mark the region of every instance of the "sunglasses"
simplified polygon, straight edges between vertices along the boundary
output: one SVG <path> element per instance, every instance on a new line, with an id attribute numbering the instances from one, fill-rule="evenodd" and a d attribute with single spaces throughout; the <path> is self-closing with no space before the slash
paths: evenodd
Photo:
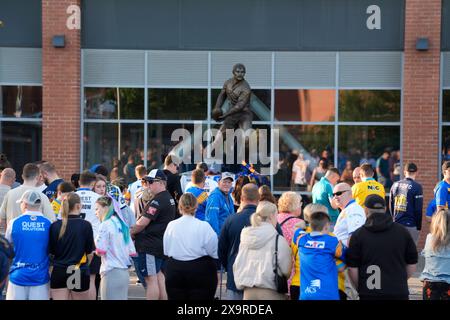
<path id="1" fill-rule="evenodd" d="M 160 179 L 155 179 L 151 181 L 144 179 L 140 180 L 143 182 L 146 182 L 148 184 L 153 184 L 154 182 L 161 181 Z"/>
<path id="2" fill-rule="evenodd" d="M 344 193 L 349 191 L 351 190 L 346 190 L 342 191 L 339 191 L 335 193 L 333 193 L 333 197 L 334 196 L 337 197 L 335 196 L 340 196 Z"/>

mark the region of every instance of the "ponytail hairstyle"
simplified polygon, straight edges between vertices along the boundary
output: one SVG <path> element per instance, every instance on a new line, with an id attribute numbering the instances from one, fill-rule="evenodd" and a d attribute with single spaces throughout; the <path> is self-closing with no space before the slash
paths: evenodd
<path id="1" fill-rule="evenodd" d="M 257 227 L 261 225 L 261 223 L 266 222 L 270 222 L 270 219 L 278 214 L 277 206 L 271 202 L 267 201 L 261 201 L 258 205 L 255 213 L 251 215 L 250 220 L 252 228 L 253 227 Z"/>
<path id="2" fill-rule="evenodd" d="M 69 213 L 73 211 L 75 207 L 76 204 L 81 204 L 81 200 L 79 196 L 79 195 L 74 192 L 71 192 L 67 194 L 67 196 L 63 199 L 62 204 L 62 211 L 61 213 L 62 223 L 60 231 L 58 238 L 58 240 L 62 238 L 64 235 L 66 231 L 68 220 Z"/>
<path id="3" fill-rule="evenodd" d="M 103 196 L 101 197 L 95 202 L 103 207 L 108 207 L 108 211 L 107 212 L 103 218 L 103 221 L 106 221 L 110 219 L 115 215 L 120 224 L 120 227 L 117 227 L 116 223 L 113 221 L 117 228 L 120 233 L 121 231 L 125 244 L 128 244 L 130 241 L 130 231 L 128 226 L 118 215 L 114 210 L 114 206 L 112 198 L 108 196 Z"/>
<path id="4" fill-rule="evenodd" d="M 198 206 L 196 197 L 191 193 L 187 192 L 182 195 L 179 201 L 179 208 L 180 212 L 184 215 L 189 215 L 194 216 Z"/>
<path id="5" fill-rule="evenodd" d="M 441 209 L 437 213 L 433 215 L 431 224 L 430 229 L 432 236 L 433 236 L 431 244 L 432 251 L 437 252 L 446 247 L 450 244 L 450 210 Z"/>

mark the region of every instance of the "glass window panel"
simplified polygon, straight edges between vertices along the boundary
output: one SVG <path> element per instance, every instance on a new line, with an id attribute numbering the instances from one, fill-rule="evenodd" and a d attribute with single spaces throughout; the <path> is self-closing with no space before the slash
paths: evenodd
<path id="1" fill-rule="evenodd" d="M 0 86 L 1 91 L 0 100 L 0 115 L 4 117 L 26 118 L 42 118 L 42 87 L 38 86 Z"/>
<path id="2" fill-rule="evenodd" d="M 207 117 L 207 89 L 149 89 L 149 118 L 152 119 L 188 120 L 205 120 Z"/>
<path id="3" fill-rule="evenodd" d="M 89 119 L 144 119 L 144 89 L 134 88 L 85 88 L 85 117 Z"/>
<path id="4" fill-rule="evenodd" d="M 183 148 L 185 146 L 192 151 L 194 141 L 193 137 L 194 133 L 194 124 L 148 124 L 148 143 L 147 166 L 148 170 L 161 167 L 163 165 L 164 159 L 174 147 L 180 143 L 179 147 Z M 192 138 L 191 145 L 186 146 L 181 140 L 172 141 L 172 135 L 176 129 L 187 129 Z M 182 172 L 195 169 L 195 165 L 192 157 L 193 153 L 191 152 L 191 159 L 185 162 L 191 162 L 191 164 L 185 164 L 180 167 L 180 172 Z M 200 126 L 201 131 L 206 130 L 205 126 Z M 179 155 L 183 157 L 183 154 Z"/>
<path id="5" fill-rule="evenodd" d="M 280 130 L 279 155 L 278 171 L 274 177 L 274 190 L 279 191 L 295 190 L 298 191 L 306 191 L 311 190 L 312 184 L 318 181 L 323 174 L 323 169 L 319 169 L 315 179 L 313 181 L 312 176 L 315 169 L 319 164 L 320 156 L 328 158 L 328 165 L 332 165 L 333 160 L 334 140 L 334 126 L 322 125 L 288 125 L 286 126 L 276 126 L 275 128 Z"/>
<path id="6" fill-rule="evenodd" d="M 325 121 L 334 121 L 335 115 L 335 90 L 313 90 L 305 89 L 291 90 L 279 89 L 275 91 L 275 119 L 279 121 L 312 121 L 316 122 Z"/>
<path id="7" fill-rule="evenodd" d="M 442 121 L 446 122 L 450 122 L 450 90 L 443 90 L 442 103 L 443 114 Z"/>
<path id="8" fill-rule="evenodd" d="M 386 168 L 389 174 L 389 178 L 390 182 L 398 180 L 399 175 L 397 166 L 400 164 L 400 126 L 339 126 L 339 133 L 338 158 L 339 164 L 338 168 L 342 173 L 347 161 L 351 161 L 353 168 L 367 162 L 376 168 L 377 161 L 383 154 L 385 150 L 389 150 L 389 156 Z M 388 180 L 388 188 L 391 187 Z M 380 178 L 376 176 L 375 178 Z"/>
<path id="9" fill-rule="evenodd" d="M 253 121 L 271 121 L 271 89 L 252 89 L 252 94 L 250 102 L 250 106 L 253 113 Z M 214 108 L 215 104 L 220 93 L 221 89 L 211 89 L 211 108 Z"/>
<path id="10" fill-rule="evenodd" d="M 119 167 L 119 175 L 123 177 L 123 168 L 129 160 L 130 155 L 133 161 L 129 163 L 135 165 L 143 163 L 144 149 L 144 124 L 123 124 L 97 123 L 86 123 L 84 134 L 84 168 L 88 169 L 95 164 L 104 164 L 109 170 L 114 167 Z M 118 138 L 120 135 L 120 141 Z"/>
<path id="11" fill-rule="evenodd" d="M 41 122 L 10 122 L 4 121 L 0 123 L 0 131 L 1 137 L 0 152 L 6 155 L 8 160 L 16 172 L 17 179 L 20 179 L 23 167 L 27 163 L 41 160 L 42 156 L 42 126 Z"/>
<path id="12" fill-rule="evenodd" d="M 442 126 L 442 163 L 446 161 L 450 161 L 450 127 L 448 126 Z"/>
<path id="13" fill-rule="evenodd" d="M 400 121 L 401 90 L 339 90 L 339 121 L 368 121 L 372 122 L 381 121 Z"/>

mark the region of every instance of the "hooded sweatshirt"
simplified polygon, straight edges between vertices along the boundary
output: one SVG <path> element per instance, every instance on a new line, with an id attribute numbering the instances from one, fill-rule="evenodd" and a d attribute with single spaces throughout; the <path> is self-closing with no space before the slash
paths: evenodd
<path id="1" fill-rule="evenodd" d="M 373 213 L 367 217 L 366 224 L 354 232 L 350 240 L 349 247 L 347 253 L 347 266 L 355 268 L 359 268 L 358 291 L 361 296 L 384 298 L 396 298 L 400 299 L 407 298 L 409 294 L 407 280 L 407 273 L 406 268 L 407 264 L 416 264 L 418 260 L 418 255 L 415 243 L 406 228 L 399 224 L 393 222 L 392 217 L 383 213 Z"/>
<path id="2" fill-rule="evenodd" d="M 264 221 L 260 226 L 254 227 L 247 227 L 242 230 L 239 251 L 233 266 L 234 278 L 237 289 L 242 290 L 246 287 L 255 287 L 276 290 L 274 279 L 274 262 L 275 244 L 277 232 L 273 225 Z M 290 248 L 286 240 L 281 235 L 278 239 L 278 259 L 279 275 L 289 276 L 291 269 L 292 261 Z"/>

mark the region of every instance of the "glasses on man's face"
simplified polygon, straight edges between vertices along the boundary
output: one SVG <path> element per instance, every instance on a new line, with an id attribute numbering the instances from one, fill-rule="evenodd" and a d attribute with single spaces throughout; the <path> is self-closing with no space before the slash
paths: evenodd
<path id="1" fill-rule="evenodd" d="M 333 196 L 336 197 L 340 196 L 344 193 L 349 191 L 351 190 L 342 190 L 344 191 L 340 191 L 333 193 Z"/>

